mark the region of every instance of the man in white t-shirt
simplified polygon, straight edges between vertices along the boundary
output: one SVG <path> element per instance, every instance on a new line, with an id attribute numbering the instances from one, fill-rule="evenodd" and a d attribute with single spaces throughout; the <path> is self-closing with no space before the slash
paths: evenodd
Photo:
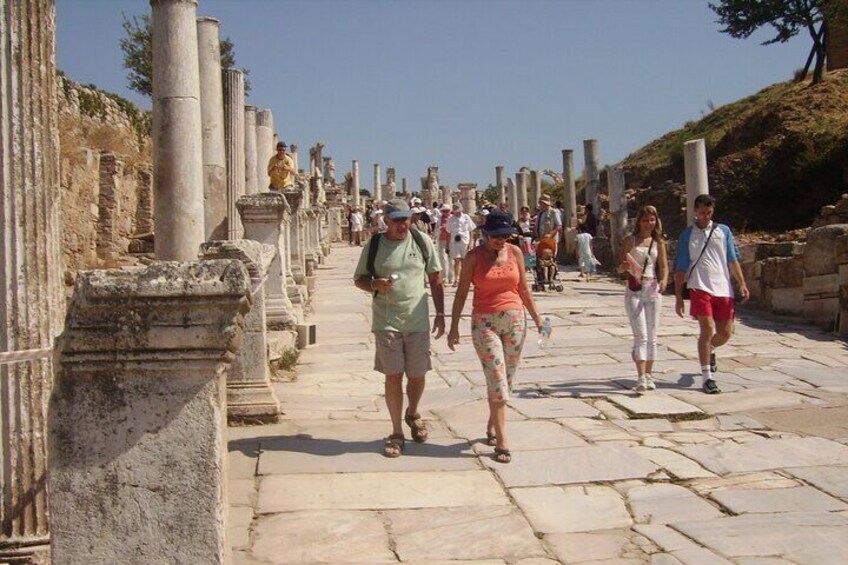
<path id="1" fill-rule="evenodd" d="M 453 286 L 457 286 L 461 271 L 462 262 L 467 253 L 470 246 L 471 238 L 471 233 L 476 229 L 476 225 L 470 216 L 464 213 L 461 206 L 458 203 L 453 206 L 451 217 L 447 220 L 447 228 L 449 235 L 449 257 L 453 262 L 454 270 Z"/>
<path id="2" fill-rule="evenodd" d="M 688 284 L 690 295 L 690 315 L 698 320 L 700 327 L 698 350 L 703 382 L 703 391 L 708 394 L 717 394 L 721 392 L 714 379 L 716 368 L 714 349 L 726 343 L 732 335 L 734 314 L 733 292 L 731 277 L 736 281 L 743 303 L 750 296 L 739 261 L 739 254 L 730 227 L 712 222 L 715 200 L 707 194 L 701 194 L 694 201 L 695 223 L 682 232 L 679 240 L 674 275 L 676 298 L 675 311 L 681 318 L 684 312 L 683 283 Z"/>

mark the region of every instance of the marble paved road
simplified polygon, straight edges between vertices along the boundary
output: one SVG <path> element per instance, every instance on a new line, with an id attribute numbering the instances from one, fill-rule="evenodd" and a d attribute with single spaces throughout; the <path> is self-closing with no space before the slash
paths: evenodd
<path id="1" fill-rule="evenodd" d="M 352 286 L 351 276 L 359 249 L 339 244 L 319 271 L 311 321 L 318 324 L 319 346 L 302 352 L 295 382 L 275 383 L 285 414 L 280 424 L 230 429 L 230 527 L 235 563 L 248 565 L 341 563 L 492 564 L 618 563 L 771 565 L 848 563 L 848 354 L 845 343 L 809 326 L 748 312 L 741 313 L 732 342 L 719 351 L 721 396 L 701 394 L 695 351 L 696 323 L 674 316 L 671 298 L 664 303 L 656 391 L 640 398 L 631 393 L 635 375 L 630 358 L 630 329 L 622 308 L 622 286 L 607 279 L 584 284 L 565 272 L 566 292 L 536 295 L 540 309 L 551 316 L 554 327 L 552 342 L 543 348 L 529 338 L 507 420 L 514 462 L 506 466 L 491 461 L 491 449 L 482 443 L 487 415 L 484 381 L 464 323 L 460 350 L 450 353 L 443 339 L 433 344 L 434 370 L 429 374 L 422 409 L 431 426 L 431 440 L 422 445 L 408 442 L 405 454 L 394 461 L 381 456 L 382 439 L 389 431 L 381 375 L 372 371 L 373 339 L 369 332 L 370 298 Z M 448 288 L 448 310 L 454 292 Z"/>

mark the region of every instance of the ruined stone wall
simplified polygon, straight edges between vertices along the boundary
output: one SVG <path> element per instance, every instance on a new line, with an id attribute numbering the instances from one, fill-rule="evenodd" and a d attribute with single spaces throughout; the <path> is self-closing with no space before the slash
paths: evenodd
<path id="1" fill-rule="evenodd" d="M 841 20 L 834 19 L 828 21 L 827 52 L 827 67 L 830 71 L 844 68 L 848 68 L 848 22 Z"/>
<path id="2" fill-rule="evenodd" d="M 66 283 L 70 283 L 78 270 L 108 267 L 134 263 L 127 253 L 132 236 L 152 232 L 151 156 L 148 115 L 123 100 L 59 77 L 59 92 L 61 169 L 63 247 Z"/>

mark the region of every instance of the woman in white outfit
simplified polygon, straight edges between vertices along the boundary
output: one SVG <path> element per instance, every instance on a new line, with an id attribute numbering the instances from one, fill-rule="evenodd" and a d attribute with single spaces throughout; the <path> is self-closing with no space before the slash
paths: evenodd
<path id="1" fill-rule="evenodd" d="M 662 295 L 665 291 L 669 275 L 666 243 L 663 236 L 661 222 L 655 207 L 649 205 L 641 208 L 636 219 L 636 228 L 634 234 L 625 238 L 620 248 L 618 272 L 628 272 L 628 283 L 625 292 L 625 309 L 629 318 L 633 334 L 633 344 L 632 355 L 637 371 L 637 383 L 634 391 L 640 394 L 656 388 L 652 375 L 653 366 L 657 351 L 657 337 L 662 301 Z"/>

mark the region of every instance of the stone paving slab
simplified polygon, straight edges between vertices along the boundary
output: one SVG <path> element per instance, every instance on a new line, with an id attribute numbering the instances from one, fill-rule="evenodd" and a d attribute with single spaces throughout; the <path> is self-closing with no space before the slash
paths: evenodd
<path id="1" fill-rule="evenodd" d="M 503 465 L 488 459 L 483 459 L 484 464 L 493 469 L 507 487 L 558 485 L 601 482 L 638 478 L 645 478 L 658 469 L 657 465 L 641 457 L 630 449 L 602 446 L 590 446 L 542 451 L 529 451 L 514 455 L 510 465 Z"/>
<path id="2" fill-rule="evenodd" d="M 785 470 L 793 476 L 803 480 L 821 490 L 835 497 L 848 501 L 848 467 L 818 466 L 812 467 L 788 468 Z"/>
<path id="3" fill-rule="evenodd" d="M 848 517 L 830 513 L 783 513 L 764 515 L 746 515 L 734 517 L 727 517 L 706 522 L 685 522 L 671 525 L 674 529 L 728 558 L 779 556 L 793 562 L 820 565 L 844 565 L 848 560 Z"/>
<path id="4" fill-rule="evenodd" d="M 634 418 L 647 418 L 662 417 L 678 419 L 696 417 L 704 413 L 699 408 L 670 396 L 664 394 L 650 393 L 650 394 L 627 396 L 623 395 L 611 396 L 608 401 L 622 408 Z"/>
<path id="5" fill-rule="evenodd" d="M 381 515 L 377 512 L 325 510 L 319 511 L 291 512 L 260 517 L 254 529 L 253 556 L 273 565 L 305 565 L 321 563 L 397 563 L 397 558 L 390 548 L 389 537 Z"/>
<path id="6" fill-rule="evenodd" d="M 511 408 L 528 418 L 535 419 L 550 419 L 576 417 L 584 417 L 593 418 L 599 416 L 599 411 L 582 400 L 567 398 L 536 398 L 512 398 L 509 403 Z"/>
<path id="7" fill-rule="evenodd" d="M 634 520 L 641 523 L 664 524 L 682 521 L 701 521 L 714 519 L 722 515 L 719 510 L 691 491 L 679 485 L 667 484 L 654 484 L 634 487 L 626 492 Z"/>
<path id="8" fill-rule="evenodd" d="M 444 471 L 440 472 L 370 472 L 343 474 L 325 474 L 271 475 L 260 479 L 258 512 L 262 514 L 303 510 L 319 510 L 323 509 L 352 510 L 410 508 L 451 507 L 475 505 L 501 505 L 510 504 L 503 491 L 490 473 L 483 471 Z"/>
<path id="9" fill-rule="evenodd" d="M 667 473 L 680 480 L 688 480 L 693 479 L 715 477 L 715 474 L 705 469 L 696 462 L 674 451 L 657 446 L 651 447 L 633 447 L 636 453 L 658 465 Z"/>
<path id="10" fill-rule="evenodd" d="M 510 494 L 516 501 L 535 531 L 544 533 L 585 532 L 596 530 L 619 528 L 628 528 L 632 521 L 621 495 L 611 488 L 602 486 L 591 486 L 587 488 L 579 487 L 547 487 L 510 489 Z"/>
<path id="11" fill-rule="evenodd" d="M 714 492 L 711 497 L 735 514 L 754 513 L 803 512 L 826 512 L 848 510 L 848 505 L 812 487 L 800 486 L 795 488 L 773 489 L 727 489 Z"/>
<path id="12" fill-rule="evenodd" d="M 739 473 L 795 467 L 831 465 L 848 466 L 848 446 L 820 438 L 799 438 L 797 439 L 779 439 L 748 443 L 744 445 L 733 444 L 684 446 L 678 449 L 684 455 L 695 460 L 709 470 L 718 474 Z"/>
<path id="13" fill-rule="evenodd" d="M 562 563 L 627 563 L 631 559 L 638 563 L 644 563 L 644 554 L 630 541 L 631 533 L 627 530 L 616 529 L 594 533 L 567 533 L 553 534 L 545 536 L 545 541 Z M 628 559 L 627 554 L 633 555 Z"/>
<path id="14" fill-rule="evenodd" d="M 513 506 L 476 506 L 470 505 L 463 508 L 431 508 L 389 511 L 385 514 L 397 554 L 403 562 L 417 560 L 429 562 L 433 560 L 474 560 L 499 558 L 510 561 L 519 557 L 541 557 L 546 554 L 523 515 Z"/>
<path id="15" fill-rule="evenodd" d="M 708 414 L 721 414 L 752 411 L 815 403 L 819 401 L 803 395 L 781 390 L 745 390 L 734 392 L 726 392 L 716 395 L 706 395 L 699 391 L 685 392 L 670 392 L 671 395 L 685 402 L 698 407 Z M 724 387 L 724 384 L 719 376 L 719 385 Z"/>

